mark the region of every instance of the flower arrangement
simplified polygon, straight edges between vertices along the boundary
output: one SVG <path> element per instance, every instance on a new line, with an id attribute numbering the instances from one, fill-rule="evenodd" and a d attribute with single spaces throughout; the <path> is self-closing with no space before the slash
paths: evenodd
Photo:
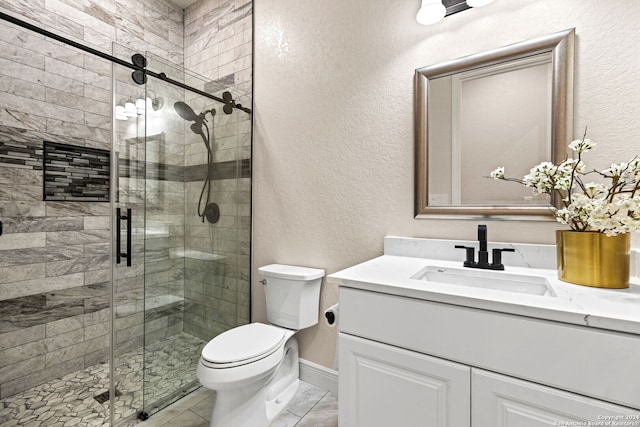
<path id="1" fill-rule="evenodd" d="M 564 207 L 555 211 L 557 221 L 570 226 L 573 231 L 596 231 L 612 236 L 640 230 L 640 160 L 637 156 L 627 163 L 612 164 L 609 168 L 599 171 L 594 169 L 588 171 L 582 160 L 583 154 L 593 149 L 597 144 L 586 138 L 586 131 L 583 138 L 570 143 L 568 147 L 577 154 L 577 159 L 567 158 L 558 165 L 546 161 L 533 167 L 523 179 L 505 177 L 504 167 L 497 167 L 490 175 L 494 179 L 517 182 L 533 189 L 534 194 L 558 194 L 562 201 Z M 598 175 L 603 182 L 585 182 L 588 175 Z"/>

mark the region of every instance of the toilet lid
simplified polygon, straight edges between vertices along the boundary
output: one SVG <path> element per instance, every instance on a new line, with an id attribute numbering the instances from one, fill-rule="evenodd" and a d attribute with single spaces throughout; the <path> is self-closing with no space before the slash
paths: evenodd
<path id="1" fill-rule="evenodd" d="M 267 355 L 281 345 L 284 340 L 285 333 L 282 329 L 272 326 L 260 323 L 253 323 L 234 328 L 219 335 L 210 341 L 202 350 L 202 358 L 209 362 L 219 364 L 224 364 L 260 358 L 260 356 Z"/>

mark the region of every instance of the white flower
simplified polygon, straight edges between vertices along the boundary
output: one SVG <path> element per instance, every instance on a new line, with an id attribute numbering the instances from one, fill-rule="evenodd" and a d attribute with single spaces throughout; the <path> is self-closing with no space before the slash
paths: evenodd
<path id="1" fill-rule="evenodd" d="M 592 199 L 606 194 L 607 190 L 605 186 L 601 184 L 593 182 L 588 183 L 584 184 L 584 189 L 585 195 Z"/>
<path id="2" fill-rule="evenodd" d="M 640 183 L 640 158 L 636 157 L 629 164 L 629 170 L 630 172 L 634 177 L 635 184 Z"/>
<path id="3" fill-rule="evenodd" d="M 571 185 L 573 184 L 572 179 L 574 175 L 574 170 L 578 173 L 583 173 L 586 168 L 583 162 L 569 158 L 560 164 L 557 168 L 555 175 L 555 181 L 554 188 L 556 189 L 568 191 L 571 190 Z"/>
<path id="4" fill-rule="evenodd" d="M 490 177 L 496 179 L 503 179 L 505 178 L 504 171 L 504 167 L 498 167 L 490 173 Z"/>
<path id="5" fill-rule="evenodd" d="M 628 165 L 628 164 L 623 162 L 623 163 L 616 164 L 612 164 L 609 168 L 602 171 L 602 172 L 605 176 L 612 177 L 620 177 L 625 169 L 627 169 Z"/>
<path id="6" fill-rule="evenodd" d="M 583 139 L 581 140 L 575 140 L 570 143 L 568 147 L 578 153 L 585 153 L 589 151 L 594 148 L 597 144 L 593 142 L 589 139 Z"/>
<path id="7" fill-rule="evenodd" d="M 555 184 L 552 178 L 555 174 L 558 168 L 550 162 L 543 162 L 538 165 L 533 167 L 528 175 L 524 176 L 524 182 L 527 187 L 532 187 L 535 194 L 549 194 L 553 189 Z"/>
<path id="8" fill-rule="evenodd" d="M 564 207 L 555 211 L 556 219 L 577 231 L 596 231 L 612 236 L 636 231 L 640 231 L 640 157 L 636 156 L 631 161 L 614 164 L 602 171 L 593 170 L 589 172 L 581 159 L 581 153 L 587 152 L 597 145 L 590 140 L 585 138 L 571 142 L 568 147 L 578 153 L 578 159 L 569 158 L 557 165 L 550 162 L 543 162 L 535 166 L 520 180 L 505 177 L 503 166 L 490 173 L 492 178 L 519 182 L 533 189 L 534 194 L 557 194 L 563 202 Z M 583 183 L 582 177 L 591 173 L 595 173 L 608 180 L 610 185 L 594 182 Z"/>

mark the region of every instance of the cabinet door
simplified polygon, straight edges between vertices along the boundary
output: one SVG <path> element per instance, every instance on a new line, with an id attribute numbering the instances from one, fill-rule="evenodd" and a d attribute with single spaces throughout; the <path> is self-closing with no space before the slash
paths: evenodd
<path id="1" fill-rule="evenodd" d="M 391 426 L 414 427 L 470 427 L 470 368 L 465 366 L 406 350 L 340 333 L 339 338 L 339 356 L 340 364 L 339 387 L 339 418 L 341 427 L 387 427 Z"/>
<path id="2" fill-rule="evenodd" d="M 490 426 L 495 427 L 543 427 L 568 425 L 617 425 L 640 426 L 640 412 L 632 409 L 517 379 L 473 368 L 472 373 L 472 425 L 480 427 Z"/>

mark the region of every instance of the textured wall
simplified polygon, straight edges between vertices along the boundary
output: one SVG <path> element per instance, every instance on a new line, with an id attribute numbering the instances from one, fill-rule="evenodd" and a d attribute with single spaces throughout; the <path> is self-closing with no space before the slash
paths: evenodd
<path id="1" fill-rule="evenodd" d="M 595 0 L 497 0 L 489 6 L 456 14 L 431 27 L 420 26 L 414 20 L 420 1 L 392 2 L 385 0 L 321 1 L 300 0 L 255 0 L 255 129 L 254 162 L 253 319 L 264 320 L 264 299 L 256 268 L 271 262 L 289 263 L 324 268 L 330 273 L 381 254 L 383 235 L 442 238 L 473 239 L 477 221 L 453 220 L 415 220 L 413 213 L 413 75 L 416 68 L 495 48 L 573 27 L 577 28 L 574 135 L 580 136 L 588 124 L 590 137 L 600 145 L 587 160 L 594 166 L 605 166 L 614 161 L 626 161 L 639 152 L 640 87 L 634 83 L 640 75 L 639 33 L 640 3 L 626 0 L 599 1 Z M 490 240 L 553 244 L 555 223 L 488 221 Z M 300 333 L 301 357 L 332 367 L 336 330 L 321 325 Z M 338 300 L 337 289 L 324 287 L 321 299 L 322 309 Z M 635 248 L 640 245 L 637 234 L 633 240 Z"/>
<path id="2" fill-rule="evenodd" d="M 0 242 L 0 398 L 107 359 L 109 354 L 111 270 L 110 263 L 111 210 L 108 203 L 84 202 L 43 202 L 42 197 L 42 172 L 40 167 L 43 140 L 111 150 L 112 64 L 108 62 L 2 21 L 0 29 L 0 145 L 13 153 L 0 159 L 0 219 L 6 224 Z M 113 41 L 139 51 L 151 51 L 164 58 L 181 64 L 183 47 L 182 10 L 163 1 L 39 1 L 0 1 L 0 10 L 107 53 L 111 52 Z M 24 162 L 16 161 L 16 153 L 23 157 Z"/>

